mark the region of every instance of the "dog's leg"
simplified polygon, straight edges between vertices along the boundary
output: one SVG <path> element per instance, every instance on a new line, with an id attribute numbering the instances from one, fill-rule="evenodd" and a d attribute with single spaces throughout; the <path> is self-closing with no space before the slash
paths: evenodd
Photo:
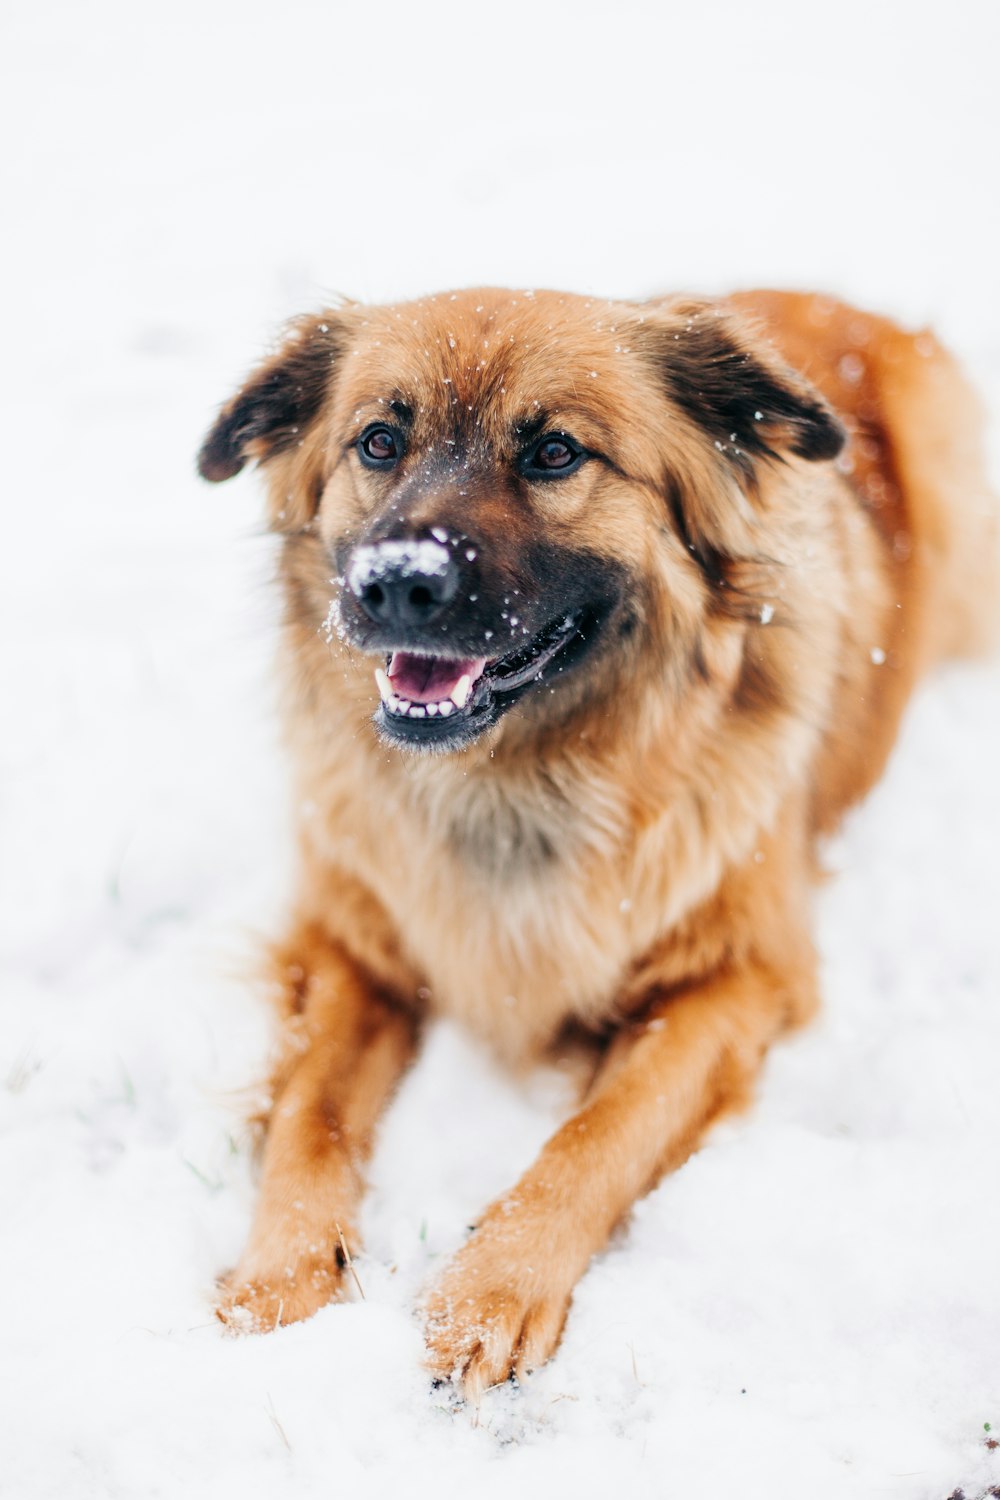
<path id="1" fill-rule="evenodd" d="M 513 1191 L 490 1206 L 428 1300 L 427 1323 L 430 1366 L 440 1376 L 460 1380 L 471 1397 L 514 1372 L 520 1375 L 545 1361 L 556 1348 L 576 1281 L 634 1201 L 692 1152 L 710 1122 L 746 1102 L 765 1050 L 798 1008 L 792 988 L 804 978 L 745 967 L 665 999 L 652 999 L 641 1022 L 620 1032 L 584 1106 L 552 1137 Z"/>
<path id="2" fill-rule="evenodd" d="M 416 1019 L 384 996 L 316 925 L 304 926 L 276 956 L 276 970 L 283 989 L 285 1019 L 282 1057 L 275 1074 L 263 1156 L 260 1196 L 249 1241 L 237 1267 L 221 1283 L 216 1315 L 235 1331 L 263 1331 L 310 1316 L 341 1291 L 345 1270 L 345 1250 L 357 1246 L 356 1213 L 362 1185 L 361 1171 L 379 1115 L 414 1050 Z"/>

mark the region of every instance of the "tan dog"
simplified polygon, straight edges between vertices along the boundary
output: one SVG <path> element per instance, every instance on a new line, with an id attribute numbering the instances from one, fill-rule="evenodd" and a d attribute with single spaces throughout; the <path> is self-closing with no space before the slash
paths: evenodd
<path id="1" fill-rule="evenodd" d="M 383 308 L 344 307 L 302 320 L 222 412 L 200 455 L 203 476 L 221 481 L 255 458 L 266 472 L 272 526 L 282 537 L 288 713 L 303 812 L 298 919 L 274 955 L 284 1030 L 264 1148 L 261 1197 L 247 1250 L 224 1286 L 219 1315 L 232 1326 L 265 1329 L 308 1316 L 341 1292 L 371 1135 L 429 1012 L 457 1016 L 514 1061 L 587 1037 L 594 1073 L 583 1102 L 512 1191 L 488 1209 L 430 1297 L 427 1328 L 432 1367 L 472 1392 L 543 1362 L 556 1347 L 576 1281 L 635 1199 L 692 1151 L 711 1122 L 747 1101 L 766 1047 L 817 1003 L 809 911 L 816 841 L 880 775 L 915 678 L 941 657 L 986 645 L 996 582 L 996 511 L 983 480 L 976 401 L 938 343 L 820 297 L 765 293 L 707 302 L 605 303 L 568 295 L 480 290 Z"/>

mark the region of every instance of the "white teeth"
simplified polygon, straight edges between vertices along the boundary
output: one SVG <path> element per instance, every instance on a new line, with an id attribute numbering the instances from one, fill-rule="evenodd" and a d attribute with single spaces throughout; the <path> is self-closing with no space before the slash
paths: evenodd
<path id="1" fill-rule="evenodd" d="M 389 696 L 383 699 L 383 705 L 386 711 L 396 717 L 408 717 L 418 719 L 437 716 L 447 717 L 454 711 L 456 704 L 449 699 L 434 703 L 421 704 L 413 703 L 390 692 Z M 470 680 L 464 677 L 463 681 Z"/>
<path id="2" fill-rule="evenodd" d="M 375 679 L 380 692 L 381 699 L 385 703 L 389 702 L 394 695 L 390 681 L 385 671 L 381 668 L 375 669 Z"/>
<path id="3" fill-rule="evenodd" d="M 450 698 L 458 709 L 464 708 L 468 700 L 472 685 L 471 678 L 468 674 L 464 674 L 453 689 Z"/>

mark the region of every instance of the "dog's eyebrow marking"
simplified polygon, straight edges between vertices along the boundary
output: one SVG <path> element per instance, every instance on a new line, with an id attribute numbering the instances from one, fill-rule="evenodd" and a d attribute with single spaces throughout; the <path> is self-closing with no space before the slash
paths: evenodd
<path id="1" fill-rule="evenodd" d="M 530 417 L 526 417 L 515 423 L 513 430 L 518 441 L 527 445 L 536 437 L 550 426 L 549 414 L 545 411 L 539 411 Z"/>
<path id="2" fill-rule="evenodd" d="M 402 428 L 408 431 L 413 425 L 414 409 L 398 394 L 388 398 L 371 394 L 360 396 L 353 406 L 352 416 L 347 419 L 347 427 L 359 433 L 365 424 L 375 421 L 384 420 L 387 414 L 391 414 Z M 349 449 L 357 439 L 352 436 L 346 444 Z"/>
<path id="3" fill-rule="evenodd" d="M 513 424 L 513 430 L 518 441 L 527 443 L 544 431 L 565 432 L 577 436 L 579 440 L 584 441 L 580 434 L 585 431 L 596 431 L 600 436 L 600 440 L 609 447 L 614 447 L 615 436 L 603 419 L 594 412 L 582 406 L 575 406 L 570 402 L 565 405 L 558 402 L 554 408 L 543 409 L 539 406 L 530 416 L 526 415 Z"/>

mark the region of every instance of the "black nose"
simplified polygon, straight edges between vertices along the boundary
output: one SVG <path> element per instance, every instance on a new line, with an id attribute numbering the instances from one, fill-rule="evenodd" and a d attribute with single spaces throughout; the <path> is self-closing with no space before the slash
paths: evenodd
<path id="1" fill-rule="evenodd" d="M 366 614 L 377 624 L 407 629 L 429 625 L 442 613 L 458 591 L 460 573 L 452 549 L 432 539 L 390 541 L 362 545 L 354 549 L 347 571 L 348 585 Z"/>

